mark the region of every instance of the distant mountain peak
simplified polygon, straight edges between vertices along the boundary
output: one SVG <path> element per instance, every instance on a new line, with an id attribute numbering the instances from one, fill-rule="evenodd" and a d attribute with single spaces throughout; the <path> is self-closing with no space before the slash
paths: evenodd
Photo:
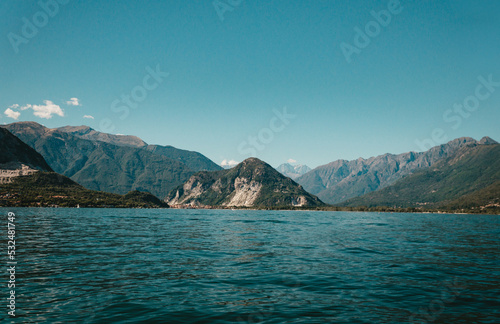
<path id="1" fill-rule="evenodd" d="M 18 124 L 28 126 L 40 128 L 46 128 L 45 126 L 33 121 L 19 121 L 21 122 L 16 122 L 11 124 Z"/>
<path id="2" fill-rule="evenodd" d="M 83 125 L 79 126 L 68 126 L 70 125 L 58 128 L 60 130 L 69 133 L 79 134 L 78 133 L 83 135 L 88 133 L 94 130 L 94 129 L 88 126 Z"/>
<path id="3" fill-rule="evenodd" d="M 479 142 L 479 144 L 488 145 L 495 144 L 499 144 L 498 142 L 491 138 L 487 136 L 483 137 Z"/>
<path id="4" fill-rule="evenodd" d="M 284 175 L 293 179 L 294 180 L 308 172 L 312 170 L 306 165 L 294 163 L 284 163 L 282 164 L 276 168 L 277 171 Z"/>
<path id="5" fill-rule="evenodd" d="M 95 130 L 88 126 L 83 125 L 81 126 L 66 126 L 58 128 L 56 130 L 67 133 L 71 134 L 80 138 L 85 139 L 104 142 L 116 145 L 123 146 L 128 146 L 140 148 L 148 145 L 141 139 L 135 136 L 129 135 L 121 135 L 111 134 L 99 132 Z"/>
<path id="6" fill-rule="evenodd" d="M 148 145 L 141 139 L 135 136 L 129 135 L 118 135 L 99 132 L 90 127 L 85 125 L 77 126 L 65 126 L 57 128 L 48 128 L 35 122 L 29 121 L 25 122 L 17 122 L 8 125 L 8 128 L 14 132 L 18 131 L 20 132 L 40 135 L 45 134 L 51 134 L 59 132 L 70 134 L 79 138 L 94 141 L 98 141 L 120 146 L 127 146 L 141 148 Z"/>
<path id="7" fill-rule="evenodd" d="M 271 166 L 265 162 L 259 159 L 254 157 L 251 157 L 246 159 L 231 169 L 228 170 L 234 170 L 238 172 L 243 172 L 248 171 L 252 173 L 257 173 L 262 175 L 265 172 L 276 172 L 276 170 Z"/>
<path id="8" fill-rule="evenodd" d="M 16 129 L 17 130 L 22 129 L 24 132 L 34 134 L 43 134 L 50 130 L 46 127 L 38 123 L 30 121 L 23 121 L 21 122 L 17 122 L 4 126 L 14 133 Z"/>
<path id="9" fill-rule="evenodd" d="M 254 163 L 261 164 L 268 164 L 263 161 L 255 157 L 250 157 L 246 159 L 242 162 L 244 166 L 245 165 Z"/>
<path id="10" fill-rule="evenodd" d="M 224 169 L 228 169 L 232 168 L 238 164 L 240 163 L 234 160 L 230 160 L 224 159 L 220 164 L 220 166 Z"/>

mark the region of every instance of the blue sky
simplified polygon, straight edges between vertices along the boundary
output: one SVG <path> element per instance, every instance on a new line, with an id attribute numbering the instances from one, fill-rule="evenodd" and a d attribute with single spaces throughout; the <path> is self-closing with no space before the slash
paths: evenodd
<path id="1" fill-rule="evenodd" d="M 0 123 L 32 120 L 50 127 L 85 124 L 102 131 L 137 135 L 149 143 L 167 145 L 201 152 L 219 164 L 223 160 L 241 161 L 252 154 L 275 166 L 290 159 L 314 167 L 339 159 L 366 158 L 388 152 L 397 153 L 421 149 L 462 136 L 481 137 L 487 135 L 500 141 L 500 61 L 498 57 L 500 50 L 500 2 L 496 1 L 393 1 L 275 1 L 267 0 L 147 1 L 110 1 L 42 0 L 41 4 L 35 1 L 1 1 L 0 6 Z"/>

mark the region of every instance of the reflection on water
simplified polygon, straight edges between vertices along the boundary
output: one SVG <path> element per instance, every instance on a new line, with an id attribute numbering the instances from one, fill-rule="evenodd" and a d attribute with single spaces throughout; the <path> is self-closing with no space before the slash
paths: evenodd
<path id="1" fill-rule="evenodd" d="M 266 211 L 47 209 L 15 209 L 19 276 L 16 290 L 17 322 L 100 323 L 120 322 L 125 323 L 149 322 L 168 323 L 284 323 L 498 323 L 500 315 L 498 294 L 500 272 L 499 267 L 500 216 L 462 215 Z"/>

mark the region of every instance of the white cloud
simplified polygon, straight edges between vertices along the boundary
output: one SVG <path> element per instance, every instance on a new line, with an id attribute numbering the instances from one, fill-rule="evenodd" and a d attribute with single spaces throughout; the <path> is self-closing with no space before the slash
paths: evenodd
<path id="1" fill-rule="evenodd" d="M 94 117 L 90 115 L 84 115 L 83 118 L 92 119 L 94 119 Z"/>
<path id="2" fill-rule="evenodd" d="M 229 160 L 229 161 L 225 159 L 221 162 L 221 166 L 226 167 L 232 167 L 238 164 L 240 162 L 238 162 L 234 160 Z"/>
<path id="3" fill-rule="evenodd" d="M 287 162 L 290 163 L 297 163 L 297 161 L 293 159 L 288 159 Z"/>
<path id="4" fill-rule="evenodd" d="M 4 113 L 7 117 L 17 120 L 21 114 L 20 112 L 16 111 L 15 111 L 9 107 L 9 108 L 6 109 Z M 12 105 L 11 107 L 13 107 Z"/>
<path id="5" fill-rule="evenodd" d="M 81 106 L 80 102 L 79 104 L 79 99 L 75 97 L 71 98 L 70 99 L 70 100 L 66 102 L 67 105 L 76 106 Z"/>
<path id="6" fill-rule="evenodd" d="M 64 117 L 64 112 L 59 105 L 54 104 L 51 100 L 44 100 L 42 105 L 35 105 L 27 104 L 23 106 L 16 104 L 11 105 L 5 112 L 5 116 L 6 115 L 11 118 L 18 119 L 20 115 L 20 112 L 14 110 L 19 110 L 24 111 L 30 109 L 34 111 L 34 115 L 41 118 L 48 119 L 52 118 L 53 115 L 57 115 L 63 117 Z"/>
<path id="7" fill-rule="evenodd" d="M 52 101 L 48 100 L 44 100 L 44 105 L 34 105 L 30 107 L 34 111 L 34 115 L 41 118 L 48 119 L 52 118 L 52 115 L 58 115 L 62 117 L 64 117 L 64 113 L 60 106 L 56 105 Z"/>

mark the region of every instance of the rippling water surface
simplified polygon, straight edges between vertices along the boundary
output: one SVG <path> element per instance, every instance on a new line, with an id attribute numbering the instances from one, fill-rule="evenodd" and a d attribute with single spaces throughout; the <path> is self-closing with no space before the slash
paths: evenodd
<path id="1" fill-rule="evenodd" d="M 1 209 L 6 224 L 7 211 L 16 212 L 17 278 L 17 321 L 39 323 L 350 323 L 500 323 L 499 270 L 500 216 L 466 215 L 272 211 L 78 209 Z M 3 233 L 1 242 L 6 251 L 6 226 L 2 225 Z M 3 307 L 0 319 L 6 318 L 7 308 Z M 4 270 L 2 282 L 9 280 Z M 9 293 L 4 285 L 2 295 Z"/>

